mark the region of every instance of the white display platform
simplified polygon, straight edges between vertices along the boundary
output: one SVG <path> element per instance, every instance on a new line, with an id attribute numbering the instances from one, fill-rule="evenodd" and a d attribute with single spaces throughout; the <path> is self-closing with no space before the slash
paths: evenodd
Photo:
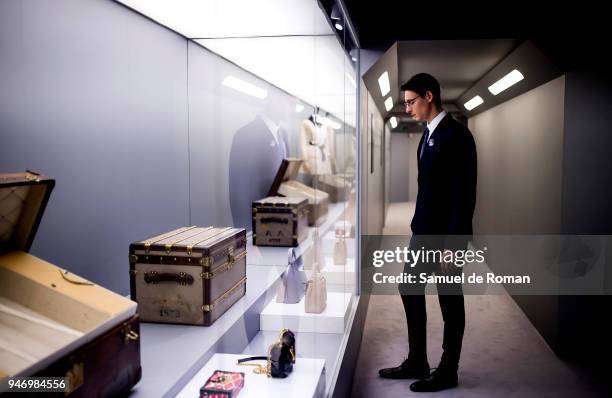
<path id="1" fill-rule="evenodd" d="M 325 277 L 327 285 L 341 285 L 348 286 L 346 285 L 355 286 L 355 258 L 347 258 L 346 265 L 335 265 L 333 261 L 333 256 L 329 256 L 325 256 L 325 265 L 321 270 L 321 274 Z M 303 270 L 307 278 L 311 275 L 312 270 Z"/>
<path id="2" fill-rule="evenodd" d="M 303 398 L 323 397 L 325 392 L 325 359 L 298 358 L 292 372 L 287 378 L 281 379 L 253 373 L 254 366 L 238 366 L 236 361 L 246 355 L 228 354 L 215 354 L 197 373 L 175 397 L 182 398 L 196 398 L 200 396 L 199 392 L 201 388 L 215 370 L 233 371 L 245 373 L 245 385 L 238 395 L 239 398 L 282 397 Z M 258 363 L 265 364 L 264 360 L 250 363 Z"/>
<path id="3" fill-rule="evenodd" d="M 296 344 L 296 353 L 299 362 L 301 357 L 310 358 L 324 359 L 326 367 L 326 389 L 333 383 L 333 369 L 337 366 L 339 353 L 343 339 L 344 334 L 322 333 L 301 333 L 295 332 Z M 279 331 L 260 331 L 252 340 L 242 353 L 245 357 L 250 356 L 261 355 L 267 352 L 269 346 L 279 339 Z"/>
<path id="4" fill-rule="evenodd" d="M 334 333 L 344 333 L 346 319 L 350 302 L 352 297 L 352 293 L 331 292 L 327 292 L 327 305 L 324 311 L 320 314 L 305 313 L 305 299 L 296 304 L 290 304 L 278 303 L 274 300 L 269 303 L 261 313 L 260 320 L 260 329 L 263 331 L 277 331 L 283 328 L 288 328 L 295 332 Z"/>
<path id="5" fill-rule="evenodd" d="M 142 378 L 130 393 L 129 398 L 171 397 L 185 385 L 192 375 L 222 347 L 227 353 L 234 349 L 238 355 L 259 331 L 259 314 L 264 307 L 272 286 L 277 282 L 284 268 L 280 267 L 254 267 L 248 266 L 246 270 L 247 278 L 247 286 L 246 295 L 238 301 L 212 325 L 207 327 L 191 325 L 182 325 L 147 323 L 140 323 L 141 351 L 141 359 L 143 370 Z"/>

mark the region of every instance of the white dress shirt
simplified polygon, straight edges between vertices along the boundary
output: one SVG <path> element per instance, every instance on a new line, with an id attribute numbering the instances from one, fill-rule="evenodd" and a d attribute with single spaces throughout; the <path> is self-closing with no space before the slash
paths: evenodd
<path id="1" fill-rule="evenodd" d="M 440 122 L 447 114 L 446 110 L 442 110 L 430 123 L 427 123 L 427 128 L 429 131 L 429 135 L 427 138 L 427 142 L 431 136 L 436 128 Z"/>
<path id="2" fill-rule="evenodd" d="M 268 128 L 273 136 L 277 146 L 280 146 L 283 153 L 283 157 L 287 157 L 286 149 L 285 147 L 281 142 L 281 140 L 279 136 L 280 124 L 277 124 L 273 122 L 270 118 L 265 115 L 261 115 L 261 118 Z"/>

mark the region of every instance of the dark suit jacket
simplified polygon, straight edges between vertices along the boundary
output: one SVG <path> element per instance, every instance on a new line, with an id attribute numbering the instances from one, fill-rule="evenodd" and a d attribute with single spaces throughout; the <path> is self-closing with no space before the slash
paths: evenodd
<path id="1" fill-rule="evenodd" d="M 472 234 L 472 219 L 475 207 L 477 171 L 477 157 L 474 139 L 468 128 L 457 121 L 448 113 L 440 122 L 431 136 L 430 144 L 425 147 L 422 159 L 418 159 L 418 192 L 415 213 L 411 224 L 411 228 L 414 235 L 444 235 L 444 247 L 451 249 L 457 249 L 465 246 Z M 424 134 L 418 148 L 418 157 L 426 138 Z M 463 239 L 456 237 L 463 234 Z"/>
<path id="2" fill-rule="evenodd" d="M 250 231 L 252 227 L 252 202 L 266 197 L 283 158 L 283 150 L 279 145 L 284 145 L 288 156 L 289 154 L 288 137 L 286 131 L 280 129 L 279 134 L 280 144 L 276 143 L 273 135 L 261 117 L 257 117 L 252 122 L 238 130 L 233 138 L 230 152 L 229 167 L 229 190 L 230 204 L 234 226 L 243 227 Z"/>

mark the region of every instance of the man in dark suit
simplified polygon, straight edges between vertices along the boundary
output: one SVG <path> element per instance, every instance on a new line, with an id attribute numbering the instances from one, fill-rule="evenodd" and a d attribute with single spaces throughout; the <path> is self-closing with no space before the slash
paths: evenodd
<path id="1" fill-rule="evenodd" d="M 468 128 L 455 120 L 452 116 L 442 109 L 439 83 L 432 75 L 421 73 L 414 76 L 401 87 L 404 92 L 406 111 L 414 120 L 428 122 L 418 148 L 418 191 L 415 213 L 411 225 L 413 235 L 410 242 L 411 250 L 437 250 L 447 254 L 455 250 L 465 250 L 472 234 L 472 219 L 475 206 L 477 165 L 476 150 L 473 137 Z M 425 283 L 403 284 L 400 290 L 408 324 L 409 350 L 408 358 L 398 367 L 382 369 L 378 372 L 381 377 L 397 379 L 420 379 L 410 385 L 411 391 L 422 392 L 437 391 L 457 386 L 458 382 L 457 374 L 465 323 L 464 301 L 461 283 L 441 283 L 437 285 L 439 301 L 444 321 L 443 354 L 439 365 L 431 375 L 426 352 L 426 322 Z M 460 275 L 462 271 L 451 262 L 421 262 L 415 265 L 406 264 L 404 271 L 417 276 L 421 273 L 441 275 Z"/>

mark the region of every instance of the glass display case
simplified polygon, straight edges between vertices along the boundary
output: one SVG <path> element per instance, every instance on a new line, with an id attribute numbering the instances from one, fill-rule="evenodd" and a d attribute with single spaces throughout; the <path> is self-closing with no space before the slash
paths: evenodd
<path id="1" fill-rule="evenodd" d="M 117 364 L 140 378 L 130 396 L 199 396 L 200 388 L 209 382 L 220 388 L 230 379 L 241 396 L 258 395 L 325 396 L 333 390 L 343 358 L 358 290 L 357 242 L 357 94 L 359 78 L 357 47 L 346 23 L 319 1 L 245 1 L 185 0 L 176 2 L 131 0 L 60 0 L 52 2 L 3 3 L 0 7 L 2 68 L 0 102 L 2 141 L 0 148 L 0 173 L 29 170 L 51 177 L 57 182 L 32 247 L 32 254 L 86 280 L 137 301 L 141 327 L 125 335 L 139 349 L 142 372 L 126 363 Z M 271 356 L 279 339 L 295 344 L 277 347 L 294 370 L 286 378 L 268 377 L 267 361 L 256 360 L 238 366 L 236 360 L 254 356 Z"/>

